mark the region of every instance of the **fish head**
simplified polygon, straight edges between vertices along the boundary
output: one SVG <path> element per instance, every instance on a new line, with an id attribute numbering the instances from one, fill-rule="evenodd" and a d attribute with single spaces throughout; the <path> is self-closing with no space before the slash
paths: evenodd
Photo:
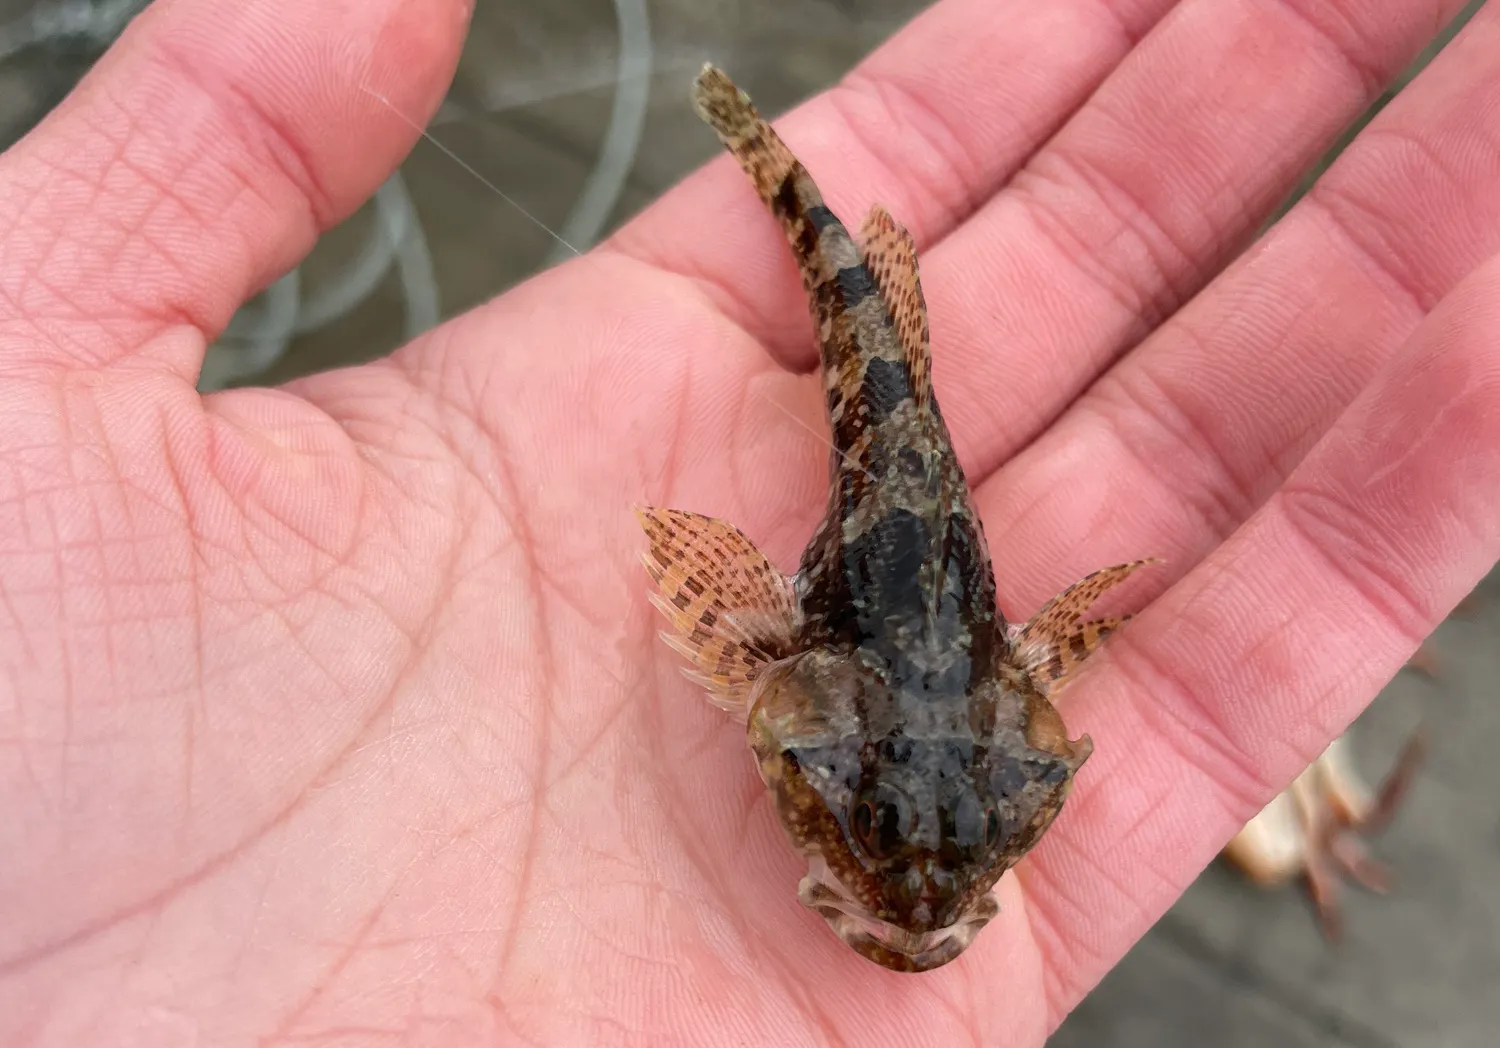
<path id="1" fill-rule="evenodd" d="M 849 653 L 816 649 L 777 665 L 760 684 L 752 702 L 748 734 L 784 829 L 809 864 L 798 895 L 846 944 L 873 962 L 898 971 L 923 971 L 946 964 L 961 954 L 999 910 L 992 890 L 999 877 L 1028 851 L 1059 813 L 1075 772 L 1089 753 L 1089 743 L 1068 741 L 1055 711 L 1020 678 L 989 677 L 961 696 L 894 694 L 890 679 Z"/>

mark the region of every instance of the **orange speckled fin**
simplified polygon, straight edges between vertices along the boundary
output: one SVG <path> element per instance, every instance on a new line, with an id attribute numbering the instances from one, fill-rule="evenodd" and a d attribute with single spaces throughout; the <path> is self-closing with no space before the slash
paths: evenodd
<path id="1" fill-rule="evenodd" d="M 791 584 L 737 528 L 713 518 L 672 509 L 638 508 L 636 512 L 651 545 L 642 560 L 657 587 L 649 598 L 673 625 L 661 634 L 665 642 L 692 662 L 694 668 L 683 670 L 687 678 L 706 687 L 711 701 L 729 711 L 744 714 L 752 682 L 766 666 L 791 654 L 798 608 Z"/>
<path id="2" fill-rule="evenodd" d="M 930 378 L 931 360 L 929 328 L 924 296 L 920 284 L 914 241 L 908 231 L 901 227 L 883 207 L 875 205 L 863 221 L 859 236 L 866 266 L 889 310 L 908 363 L 914 399 L 924 410 L 930 403 Z"/>
<path id="3" fill-rule="evenodd" d="M 1071 675 L 1098 647 L 1107 636 L 1117 631 L 1131 616 L 1120 616 L 1087 621 L 1077 624 L 1046 647 L 1048 651 L 1045 661 L 1036 664 L 1026 663 L 1033 681 L 1046 695 L 1055 695 L 1069 680 Z"/>
<path id="4" fill-rule="evenodd" d="M 1124 582 L 1139 568 L 1160 561 L 1149 558 L 1104 568 L 1089 574 L 1053 598 L 1026 624 L 1013 630 L 1012 640 L 1017 663 L 1031 674 L 1034 681 L 1044 693 L 1056 692 L 1105 639 L 1128 621 L 1128 616 L 1105 618 L 1079 623 L 1079 618 L 1109 590 Z"/>
<path id="5" fill-rule="evenodd" d="M 795 252 L 805 207 L 788 207 L 780 198 L 785 186 L 793 198 L 800 183 L 805 188 L 814 188 L 806 171 L 779 135 L 760 114 L 746 94 L 738 88 L 722 70 L 706 63 L 694 81 L 691 100 L 698 116 L 711 127 L 747 175 L 760 198 L 781 222 Z"/>

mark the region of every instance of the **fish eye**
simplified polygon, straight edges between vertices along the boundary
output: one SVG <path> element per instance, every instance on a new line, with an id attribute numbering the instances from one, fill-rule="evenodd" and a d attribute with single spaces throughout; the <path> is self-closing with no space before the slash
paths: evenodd
<path id="1" fill-rule="evenodd" d="M 913 806 L 901 791 L 890 785 L 881 783 L 863 797 L 855 806 L 851 814 L 850 824 L 859 846 L 874 859 L 890 858 L 904 847 L 914 829 Z"/>
<path id="2" fill-rule="evenodd" d="M 987 851 L 994 848 L 1000 843 L 1001 828 L 1001 822 L 999 814 L 993 806 L 988 806 L 985 811 L 984 845 Z"/>
<path id="3" fill-rule="evenodd" d="M 1001 843 L 1004 826 L 1002 817 L 993 803 L 984 804 L 974 793 L 964 792 L 953 801 L 948 817 L 951 821 L 949 835 L 959 852 L 975 860 L 992 851 Z"/>

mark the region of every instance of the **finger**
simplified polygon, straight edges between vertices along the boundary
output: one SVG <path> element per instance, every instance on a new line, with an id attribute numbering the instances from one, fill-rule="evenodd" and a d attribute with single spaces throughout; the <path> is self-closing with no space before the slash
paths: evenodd
<path id="1" fill-rule="evenodd" d="M 1460 3 L 1398 0 L 1352 5 L 1336 16 L 1326 4 L 1191 1 L 1163 21 L 1089 103 L 996 199 L 925 259 L 934 341 L 939 347 L 934 378 L 971 475 L 983 477 L 1042 432 L 1107 366 L 1190 300 L 1257 229 L 1329 144 L 1415 54 Z M 944 375 L 963 375 L 963 381 L 944 384 Z"/>
<path id="2" fill-rule="evenodd" d="M 1500 72 L 1500 10 L 1485 11 L 1391 104 L 1257 249 L 1100 380 L 1057 425 L 1009 463 L 980 494 L 1006 610 L 1022 615 L 1061 586 L 1100 564 L 1153 553 L 1169 560 L 1163 579 L 1190 566 L 1238 526 L 1278 485 L 1380 365 L 1411 335 L 1428 309 L 1500 245 Z"/>
<path id="3" fill-rule="evenodd" d="M 248 4 L 235 0 L 184 0 L 150 7 L 56 112 L 0 161 L 0 225 L 8 236 L 0 266 L 0 364 L 98 367 L 135 353 L 192 378 L 200 365 L 205 339 L 219 332 L 241 302 L 292 265 L 324 230 L 358 206 L 400 160 L 445 89 L 458 54 L 469 6 L 464 0 L 374 0 L 337 4 L 277 0 Z"/>
<path id="4" fill-rule="evenodd" d="M 1255 6 L 1245 18 L 1212 19 L 1186 7 L 1165 22 L 1056 141 L 1049 152 L 1072 149 L 1081 155 L 1117 155 L 1138 181 L 1159 170 L 1165 189 L 1154 198 L 1167 207 L 1178 196 L 1206 215 L 1225 215 L 1218 195 L 1202 187 L 1219 184 L 1245 191 L 1237 171 L 1266 171 L 1299 148 L 1305 161 L 1344 118 L 1324 116 L 1340 107 L 1352 114 L 1368 92 L 1350 68 L 1390 70 L 1413 48 L 1431 26 L 1414 26 L 1413 7 L 1387 2 L 1354 12 L 1346 52 L 1360 60 L 1330 61 L 1326 46 L 1305 27 L 1295 31 L 1275 19 L 1295 9 L 1286 5 Z M 1039 378 L 1056 373 L 1057 346 L 1083 347 L 1086 371 L 1131 341 L 1140 322 L 1120 301 L 1068 282 L 1068 270 L 1050 270 L 1046 279 L 1058 292 L 1019 286 L 992 301 L 973 298 L 998 281 L 984 256 L 987 242 L 1001 244 L 1020 239 L 1019 227 L 1031 221 L 1025 203 L 1007 204 L 1004 197 L 971 224 L 985 227 L 972 237 L 967 229 L 923 256 L 924 281 L 932 320 L 940 395 L 971 476 L 980 477 L 991 461 L 1055 409 L 1055 395 Z M 787 484 L 784 469 L 758 487 L 756 498 L 693 503 L 696 510 L 729 513 L 754 530 L 758 520 L 791 520 L 793 530 L 807 527 L 807 512 L 788 505 L 787 497 L 817 482 L 823 467 L 817 433 L 782 424 L 789 435 L 769 461 L 787 461 L 788 448 L 801 449 L 807 467 L 798 484 Z M 743 392 L 757 435 L 775 430 L 779 418 L 803 402 L 781 390 L 769 394 L 768 380 Z M 1006 611 L 1025 608 L 1024 597 L 1045 598 L 1006 558 L 1005 537 L 992 532 L 991 547 L 1005 583 Z M 1163 126 L 1161 147 L 1137 154 L 1109 144 L 1120 139 L 1111 129 L 1126 123 Z M 711 359 L 719 377 L 751 366 L 703 347 L 738 343 L 722 337 L 685 342 L 696 358 Z M 788 252 L 768 219 L 748 211 L 728 219 L 740 229 L 761 229 L 769 249 L 789 267 Z M 1229 237 L 1234 217 L 1204 226 L 1200 236 L 1177 235 L 1203 257 L 1216 256 L 1215 236 Z M 691 182 L 657 209 L 659 218 L 690 209 L 706 220 L 715 213 L 709 189 L 702 189 L 700 206 L 689 208 L 682 199 L 695 191 Z M 718 413 L 693 431 L 690 444 L 710 449 L 732 441 Z M 1088 489 L 1072 474 L 1059 481 L 1053 472 L 1054 490 L 1026 493 L 1032 499 L 1078 500 Z M 725 248 L 722 255 L 746 266 L 738 286 L 752 290 L 782 283 L 760 279 L 753 256 L 746 261 L 741 248 Z M 1038 557 L 1021 566 L 1038 572 L 1038 581 L 1063 584 L 1070 580 L 1039 573 L 1063 567 Z M 785 303 L 785 320 L 807 333 L 806 305 Z M 1118 234 L 1103 250 L 1129 255 L 1141 241 Z M 1088 512 L 1076 512 L 1064 535 L 1075 536 L 1097 519 Z M 1288 54 L 1287 63 L 1262 74 L 1254 56 Z M 1195 110 L 1182 100 L 1195 94 L 1212 96 L 1218 109 Z M 1130 498 L 1097 505 L 1116 514 L 1141 508 Z M 724 485 L 707 474 L 681 478 L 706 490 Z M 820 432 L 817 398 L 806 397 L 808 425 Z M 954 368 L 976 377 L 951 387 L 940 378 Z M 681 437 L 668 411 L 657 428 L 664 436 Z M 1303 164 L 1290 162 L 1271 183 L 1284 184 Z M 1010 268 L 1014 280 L 1030 280 L 1025 259 Z M 1003 526 L 1023 513 L 990 514 L 985 517 Z M 744 177 L 725 164 L 726 185 L 740 185 Z M 1006 303 L 1007 296 L 1031 311 L 1029 322 Z M 747 209 L 760 207 L 749 190 L 737 195 Z M 1191 143 L 1181 154 L 1172 152 L 1171 143 L 1180 137 Z M 715 233 L 701 237 L 703 244 L 718 247 L 721 238 Z M 1109 202 L 1100 196 L 1096 211 L 1107 220 Z M 800 295 L 796 279 L 788 275 L 783 288 Z M 1186 252 L 1178 259 L 1179 273 L 1191 271 Z M 1238 95 L 1240 80 L 1253 88 L 1249 98 Z M 1420 6 L 1427 19 L 1437 20 L 1432 5 Z M 1031 556 L 1030 546 L 1013 543 L 1019 555 Z M 1282 110 L 1266 110 L 1259 98 L 1268 98 Z M 677 381 L 674 395 L 685 395 L 690 387 Z M 1281 35 L 1304 43 L 1299 48 L 1280 41 Z M 1040 201 L 1047 191 L 1039 186 L 1030 195 Z M 1195 75 L 1194 91 L 1178 90 Z M 1214 78 L 1227 67 L 1230 83 Z M 1277 138 L 1283 126 L 1301 129 Z M 692 387 L 692 395 L 702 402 L 702 387 Z M 1135 553 L 1119 549 L 1120 559 L 1132 559 Z M 1083 271 L 1072 272 L 1074 281 L 1086 281 Z M 1212 60 L 1194 64 L 1200 51 Z M 1198 277 L 1188 276 L 1182 294 Z M 1175 211 L 1177 225 L 1188 221 Z M 1003 357 L 1009 369 L 996 369 Z M 1054 191 L 1060 201 L 1064 182 Z M 1234 142 L 1250 143 L 1241 152 Z M 1232 132 L 1221 135 L 1221 122 Z"/>
<path id="5" fill-rule="evenodd" d="M 1072 692 L 1065 711 L 1071 729 L 1090 732 L 1098 746 L 1070 810 L 1049 835 L 1025 878 L 1029 903 L 1056 936 L 1055 973 L 1061 984 L 1056 1021 L 1163 911 L 1241 825 L 1339 735 L 1430 632 L 1500 558 L 1500 263 L 1498 256 L 1456 289 L 1260 511 L 1205 562 L 1122 632 L 1089 687 Z"/>
<path id="6" fill-rule="evenodd" d="M 1088 96 L 1176 0 L 1060 0 L 1041 5 L 1023 0 L 947 0 L 932 7 L 857 67 L 841 85 L 776 120 L 777 128 L 820 184 L 833 209 L 853 226 L 872 201 L 884 202 L 924 247 L 938 240 L 997 190 Z M 784 242 L 733 164 L 723 160 L 696 174 L 619 232 L 607 245 L 665 270 L 683 273 L 702 283 L 725 312 L 779 357 L 806 365 L 813 359 L 805 300 Z M 753 97 L 758 93 L 752 75 L 727 69 Z M 705 155 L 713 146 L 713 135 L 703 130 Z"/>
<path id="7" fill-rule="evenodd" d="M 1016 391 L 998 404 L 975 394 L 995 384 L 968 381 L 944 402 L 962 442 L 1021 441 L 1072 396 L 1081 381 L 1138 336 L 1153 312 L 1187 296 L 1228 249 L 1250 232 L 1324 146 L 1423 42 L 1452 0 L 1391 0 L 1361 7 L 1342 28 L 1303 19 L 1296 4 L 1231 7 L 1198 1 L 1177 9 L 1098 92 L 1023 177 L 1024 197 L 1007 194 L 942 248 L 930 245 L 952 223 L 932 221 L 923 201 L 951 201 L 954 178 L 933 175 L 928 158 L 953 154 L 930 143 L 954 141 L 963 157 L 992 155 L 981 137 L 1001 110 L 984 94 L 1014 94 L 1010 76 L 1038 77 L 1035 55 L 1053 55 L 1050 26 L 1030 39 L 1016 37 L 1005 15 L 941 4 L 902 46 L 861 68 L 852 88 L 839 88 L 785 119 L 786 134 L 842 214 L 857 215 L 873 200 L 885 201 L 918 238 L 940 359 L 936 367 L 990 378 L 1000 369 Z M 813 358 L 799 286 L 772 224 L 756 220 L 756 202 L 727 162 L 694 179 L 642 219 L 620 242 L 630 252 L 705 278 L 727 310 L 784 361 L 805 365 Z M 982 201 L 1044 138 L 1019 136 L 978 179 L 956 179 L 970 202 Z M 918 104 L 894 120 L 888 112 L 858 124 L 844 117 L 864 84 Z M 928 34 L 1002 35 L 1023 54 L 951 46 Z M 1021 111 L 1053 114 L 1032 124 L 1050 129 L 1059 121 L 1058 104 L 1081 99 L 1075 91 L 1043 102 L 1021 102 Z M 956 91 L 906 72 L 912 67 L 955 69 Z M 1091 352 L 1072 373 L 1058 375 L 1059 363 L 1083 346 Z M 1111 50 L 1087 69 L 1095 83 L 1119 53 Z M 919 157 L 916 170 L 892 168 L 886 157 Z M 1160 131 L 1138 147 L 1129 144 L 1147 123 Z M 810 137 L 841 122 L 853 132 Z M 984 446 L 981 472 L 996 450 Z"/>

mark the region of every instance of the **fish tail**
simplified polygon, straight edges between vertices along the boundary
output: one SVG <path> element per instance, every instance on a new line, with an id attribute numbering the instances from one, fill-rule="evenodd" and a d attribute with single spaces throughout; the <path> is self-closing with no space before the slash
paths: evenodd
<path id="1" fill-rule="evenodd" d="M 758 195 L 782 226 L 809 292 L 833 277 L 841 263 L 859 262 L 859 255 L 847 230 L 825 205 L 820 191 L 803 165 L 740 89 L 718 68 L 706 64 L 693 84 L 693 104 L 700 117 L 709 124 L 746 173 Z M 849 256 L 841 259 L 829 259 L 831 253 Z"/>
<path id="2" fill-rule="evenodd" d="M 824 382 L 837 452 L 850 450 L 852 437 L 840 432 L 837 427 L 846 391 L 859 388 L 868 349 L 848 329 L 847 310 L 877 292 L 859 247 L 842 222 L 828 209 L 813 178 L 771 126 L 761 117 L 749 98 L 718 68 L 706 64 L 693 85 L 693 104 L 700 117 L 711 126 L 750 179 L 755 190 L 782 227 L 800 271 L 820 343 Z"/>

